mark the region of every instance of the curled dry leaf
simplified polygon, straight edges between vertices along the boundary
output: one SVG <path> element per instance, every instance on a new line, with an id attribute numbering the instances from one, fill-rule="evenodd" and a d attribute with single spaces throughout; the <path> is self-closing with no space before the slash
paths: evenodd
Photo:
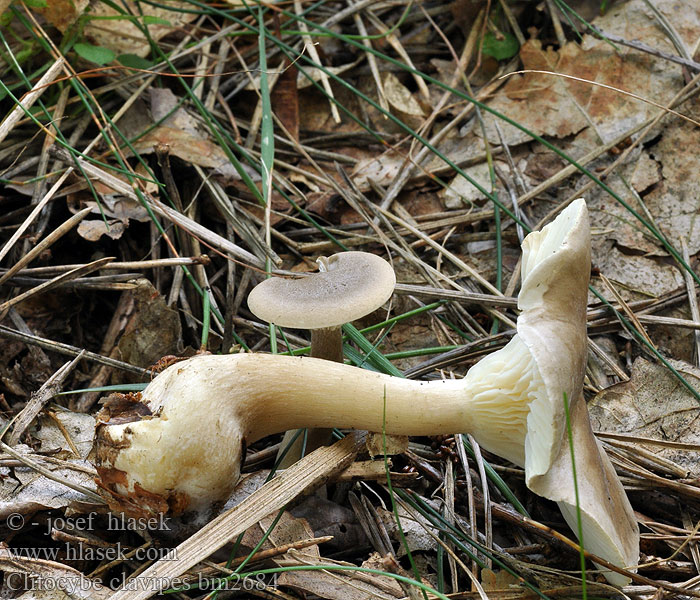
<path id="1" fill-rule="evenodd" d="M 147 279 L 138 279 L 137 288 L 131 291 L 135 305 L 135 310 L 127 325 L 126 330 L 119 341 L 118 346 L 123 361 L 146 368 L 156 363 L 161 357 L 182 352 L 181 325 L 177 311 L 168 307 L 164 299 Z"/>
<path id="2" fill-rule="evenodd" d="M 392 73 L 387 73 L 384 79 L 384 90 L 387 99 L 392 108 L 403 116 L 410 117 L 424 117 L 425 113 L 420 104 L 409 89 L 401 83 L 401 81 Z"/>
<path id="3" fill-rule="evenodd" d="M 83 220 L 78 226 L 77 231 L 80 236 L 89 241 L 94 242 L 98 241 L 102 235 L 106 235 L 115 240 L 120 239 L 128 227 L 130 221 L 135 220 L 141 222 L 148 222 L 150 218 L 145 208 L 135 200 L 121 196 L 100 182 L 95 182 L 94 186 L 100 200 L 99 204 L 90 197 L 83 194 L 74 194 L 69 196 L 68 205 L 69 210 L 74 214 L 89 206 L 92 210 L 90 214 L 94 214 L 97 218 Z"/>
<path id="4" fill-rule="evenodd" d="M 43 15 L 45 19 L 62 32 L 66 31 L 81 17 L 86 16 L 85 22 L 81 30 L 83 36 L 97 46 L 111 49 L 116 55 L 129 54 L 145 57 L 151 52 L 150 43 L 139 28 L 122 15 L 127 13 L 131 15 L 143 15 L 148 18 L 140 25 L 147 27 L 151 39 L 157 41 L 195 19 L 197 15 L 183 10 L 188 7 L 189 3 L 176 0 L 170 0 L 167 7 L 161 7 L 134 2 L 134 0 L 125 0 L 119 4 L 123 12 L 118 11 L 107 3 L 97 0 L 51 0 L 43 7 L 33 9 Z"/>
<path id="5" fill-rule="evenodd" d="M 239 175 L 220 146 L 213 142 L 210 135 L 197 119 L 181 105 L 181 100 L 168 89 L 152 88 L 150 92 L 150 111 L 145 103 L 136 103 L 128 110 L 121 123 L 122 128 L 134 139 L 133 148 L 142 155 L 153 153 L 155 148 L 160 145 L 166 146 L 170 155 L 178 158 L 186 163 L 214 169 L 216 173 L 230 179 L 241 179 Z M 247 168 L 247 172 L 255 180 L 260 178 L 253 169 Z"/>

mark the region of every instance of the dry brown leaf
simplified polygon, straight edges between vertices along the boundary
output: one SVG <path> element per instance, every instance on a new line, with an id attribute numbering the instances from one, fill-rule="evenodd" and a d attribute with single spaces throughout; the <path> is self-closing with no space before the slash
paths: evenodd
<path id="1" fill-rule="evenodd" d="M 124 223 L 110 219 L 106 222 L 102 220 L 85 220 L 80 223 L 77 229 L 78 234 L 85 239 L 92 242 L 97 242 L 104 234 L 114 240 L 120 239 L 126 229 Z"/>
<path id="2" fill-rule="evenodd" d="M 97 0 L 91 0 L 89 11 L 90 16 L 99 18 L 89 20 L 83 31 L 84 36 L 91 40 L 95 45 L 111 49 L 117 54 L 132 54 L 142 57 L 148 56 L 151 51 L 150 44 L 139 28 L 128 20 L 119 17 L 121 14 L 105 3 Z M 176 0 L 170 0 L 167 9 L 141 3 L 140 6 L 145 16 L 168 22 L 168 25 L 160 24 L 150 24 L 146 25 L 153 40 L 157 41 L 197 18 L 196 14 L 182 10 L 191 7 L 189 3 Z M 139 15 L 140 11 L 134 0 L 123 0 L 121 6 L 135 15 Z"/>
<path id="3" fill-rule="evenodd" d="M 662 179 L 661 172 L 661 166 L 659 162 L 651 157 L 648 151 L 643 151 L 640 155 L 634 168 L 630 182 L 632 186 L 638 193 L 642 194 L 653 185 L 658 183 Z"/>
<path id="4" fill-rule="evenodd" d="M 612 139 L 659 111 L 651 105 L 602 87 L 545 74 L 529 73 L 512 77 L 488 104 L 537 134 L 559 138 L 579 132 L 591 123 L 604 140 Z M 558 51 L 543 47 L 538 40 L 530 40 L 522 46 L 520 54 L 524 69 L 553 71 L 620 88 L 659 103 L 667 103 L 683 85 L 681 66 L 670 64 L 661 58 L 627 48 L 618 48 L 590 36 L 584 36 L 584 43 L 570 42 Z M 592 23 L 604 31 L 629 39 L 642 39 L 650 46 L 673 54 L 677 53 L 644 0 L 630 0 L 595 19 Z M 654 5 L 676 29 L 687 47 L 694 48 L 700 35 L 700 8 L 694 0 L 658 0 Z M 511 144 L 528 141 L 527 135 L 507 124 L 502 124 L 506 139 Z M 493 126 L 487 121 L 488 138 L 494 143 L 500 143 Z"/>
<path id="5" fill-rule="evenodd" d="M 116 240 L 122 237 L 132 219 L 142 222 L 150 222 L 150 217 L 144 207 L 137 201 L 117 194 L 101 182 L 94 182 L 95 189 L 100 199 L 99 205 L 87 192 L 81 192 L 77 194 L 70 194 L 68 198 L 68 209 L 74 214 L 87 207 L 91 207 L 91 214 L 100 215 L 95 219 L 85 219 L 77 227 L 78 234 L 85 239 L 92 242 L 96 242 L 104 235 Z M 127 181 L 117 175 L 121 180 Z"/>
<path id="6" fill-rule="evenodd" d="M 425 114 L 421 106 L 409 89 L 400 82 L 396 75 L 390 72 L 384 76 L 384 91 L 387 99 L 392 108 L 396 110 L 403 117 L 424 117 Z"/>
<path id="7" fill-rule="evenodd" d="M 149 154 L 154 151 L 155 146 L 162 144 L 169 146 L 170 154 L 176 156 L 189 164 L 195 164 L 202 167 L 215 169 L 219 173 L 229 178 L 239 179 L 240 177 L 221 148 L 216 144 L 206 139 L 196 137 L 184 131 L 164 126 L 158 126 L 141 137 L 132 145 L 140 154 Z"/>
<path id="8" fill-rule="evenodd" d="M 401 589 L 393 579 L 372 574 L 330 570 L 326 571 L 315 571 L 294 571 L 281 574 L 278 579 L 278 584 L 287 586 L 313 594 L 321 598 L 326 598 L 330 600 L 365 600 L 369 598 L 384 600 L 393 600 L 404 596 Z M 327 564 L 349 564 L 330 560 L 310 557 L 295 553 L 299 558 L 298 564 L 308 564 L 312 565 Z M 279 561 L 286 565 L 292 564 L 291 561 Z"/>
<path id="9" fill-rule="evenodd" d="M 44 7 L 35 9 L 38 13 L 42 14 L 47 21 L 63 32 L 79 18 L 84 12 L 90 1 L 91 0 L 52 0 Z"/>
<path id="10" fill-rule="evenodd" d="M 595 264 L 605 276 L 616 284 L 616 288 L 625 300 L 653 297 L 657 297 L 665 293 L 678 288 L 683 285 L 683 279 L 680 272 L 674 265 L 668 264 L 660 259 L 634 254 L 624 253 L 617 247 L 613 246 L 603 253 L 596 252 Z M 595 287 L 602 292 L 605 297 L 611 299 L 604 286 L 594 280 Z"/>
<path id="11" fill-rule="evenodd" d="M 89 501 L 85 495 L 56 481 L 50 479 L 28 467 L 20 466 L 12 469 L 2 467 L 0 481 L 0 519 L 5 520 L 13 514 L 19 515 L 17 523 L 22 523 L 25 519 L 19 520 L 21 516 L 31 515 L 40 510 L 55 510 L 73 508 L 83 513 L 100 506 Z M 55 475 L 68 482 L 95 492 L 94 469 L 88 461 L 81 459 L 74 459 L 66 462 L 72 467 L 60 467 L 44 462 L 24 444 L 14 445 L 14 450 L 47 468 Z M 65 439 L 61 447 L 67 446 Z"/>
<path id="12" fill-rule="evenodd" d="M 290 62 L 287 57 L 283 71 L 279 76 L 270 94 L 272 107 L 275 113 L 291 136 L 293 140 L 299 141 L 299 102 L 297 82 L 298 80 L 298 70 L 296 66 Z"/>
<path id="13" fill-rule="evenodd" d="M 57 458 L 70 459 L 75 457 L 65 437 L 63 432 L 54 419 L 60 421 L 62 428 L 66 431 L 79 454 L 78 458 L 87 459 L 93 445 L 95 429 L 95 420 L 92 415 L 64 410 L 56 410 L 53 417 L 42 415 L 39 418 L 40 427 L 31 436 L 39 442 L 39 452 L 56 452 L 57 448 L 62 450 L 58 453 L 52 455 Z"/>
<path id="14" fill-rule="evenodd" d="M 85 577 L 80 571 L 55 561 L 38 558 L 18 556 L 3 543 L 0 549 L 0 569 L 4 574 L 4 588 L 12 591 L 12 597 L 23 600 L 106 600 L 110 597 L 112 592 L 106 587 L 94 580 Z M 20 596 L 14 595 L 24 591 Z"/>
<path id="15" fill-rule="evenodd" d="M 500 591 L 512 589 L 520 589 L 522 585 L 522 578 L 503 569 L 496 571 L 489 569 L 482 569 L 481 574 L 481 578 L 482 586 L 485 591 Z"/>
<path id="16" fill-rule="evenodd" d="M 151 154 L 158 145 L 167 145 L 170 154 L 179 158 L 187 163 L 213 169 L 218 173 L 229 179 L 240 179 L 239 175 L 220 146 L 212 141 L 209 133 L 194 116 L 180 105 L 180 99 L 167 89 L 153 88 L 149 91 L 150 103 L 150 112 L 146 103 L 138 102 L 127 111 L 120 124 L 125 135 L 133 139 L 133 148 L 141 154 Z M 260 180 L 254 169 L 249 169 L 249 173 L 254 180 Z M 155 128 L 153 124 L 162 120 Z"/>
<path id="17" fill-rule="evenodd" d="M 622 173 L 641 194 L 646 209 L 653 217 L 655 224 L 676 248 L 680 248 L 680 237 L 686 238 L 690 256 L 700 252 L 700 181 L 696 175 L 700 168 L 698 153 L 687 151 L 697 143 L 697 129 L 687 123 L 673 122 L 661 130 L 661 136 L 657 143 L 638 154 L 638 160 L 626 166 Z M 614 256 L 607 257 L 608 247 L 612 244 L 632 254 L 644 253 L 654 256 L 667 257 L 668 253 L 661 245 L 626 208 L 606 196 L 601 196 L 596 192 L 589 205 L 592 223 L 606 232 L 603 237 L 594 236 L 593 241 L 594 252 L 612 265 Z M 646 219 L 645 211 L 635 199 L 629 197 L 629 192 L 617 177 L 609 181 L 614 190 L 629 202 L 634 210 Z M 623 264 L 618 267 L 624 271 L 632 268 Z M 681 282 L 675 275 L 673 281 Z"/>
<path id="18" fill-rule="evenodd" d="M 645 444 L 641 441 L 636 442 L 650 451 L 681 466 L 693 477 L 700 477 L 700 463 L 697 456 L 700 451 L 700 404 L 666 367 L 652 363 L 640 357 L 633 364 L 630 381 L 616 384 L 600 392 L 588 405 L 592 425 L 595 431 L 623 434 L 636 437 L 698 445 L 698 450 L 691 451 Z M 680 361 L 669 361 L 695 390 L 700 391 L 700 369 Z"/>
<path id="19" fill-rule="evenodd" d="M 44 8 L 34 9 L 41 14 L 60 31 L 64 32 L 82 16 L 89 16 L 82 31 L 85 38 L 98 46 L 111 49 L 116 55 L 125 54 L 132 54 L 143 57 L 147 56 L 151 50 L 150 44 L 139 28 L 117 11 L 99 0 L 50 0 Z M 153 23 L 147 25 L 150 36 L 157 41 L 195 19 L 197 15 L 181 10 L 189 6 L 186 2 L 170 0 L 167 9 L 140 3 L 144 15 L 169 24 Z M 124 0 L 121 5 L 125 12 L 135 15 L 141 14 L 134 0 Z"/>
<path id="20" fill-rule="evenodd" d="M 137 287 L 129 293 L 134 295 L 136 306 L 134 313 L 126 326 L 126 330 L 119 341 L 118 346 L 123 361 L 146 368 L 152 365 L 165 355 L 177 354 L 182 351 L 181 326 L 178 313 L 166 305 L 165 300 L 147 279 L 139 279 Z"/>
<path id="21" fill-rule="evenodd" d="M 371 189 L 369 181 L 373 181 L 383 187 L 389 186 L 398 174 L 401 167 L 405 163 L 405 158 L 397 153 L 392 152 L 386 152 L 376 157 L 369 157 L 358 162 L 354 168 L 352 178 L 356 186 L 362 191 L 367 191 Z"/>
<path id="22" fill-rule="evenodd" d="M 450 182 L 447 188 L 443 189 L 439 194 L 443 198 L 446 208 L 451 209 L 458 209 L 473 208 L 473 203 L 482 203 L 486 196 L 461 175 L 457 175 Z M 463 168 L 463 171 L 486 190 L 490 190 L 492 186 L 491 181 L 489 165 L 485 162 L 473 166 Z M 495 160 L 496 167 L 501 169 L 506 173 L 508 169 L 508 166 Z M 496 190 L 500 195 L 503 191 L 503 187 L 497 179 L 496 182 Z"/>

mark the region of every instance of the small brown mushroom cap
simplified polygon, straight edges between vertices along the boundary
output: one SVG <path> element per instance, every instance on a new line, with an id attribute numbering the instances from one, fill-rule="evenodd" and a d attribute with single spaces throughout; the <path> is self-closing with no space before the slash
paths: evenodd
<path id="1" fill-rule="evenodd" d="M 248 306 L 255 315 L 265 321 L 279 326 L 303 329 L 315 329 L 336 327 L 366 315 L 385 303 L 392 295 L 396 281 L 394 271 L 388 262 L 376 255 L 364 252 L 353 251 L 335 254 L 325 259 L 319 259 L 321 271 L 304 278 L 296 279 L 270 278 L 257 285 L 248 296 Z"/>

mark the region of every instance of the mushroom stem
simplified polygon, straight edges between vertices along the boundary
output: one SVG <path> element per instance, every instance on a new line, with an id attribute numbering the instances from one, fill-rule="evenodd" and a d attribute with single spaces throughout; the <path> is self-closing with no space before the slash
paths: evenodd
<path id="1" fill-rule="evenodd" d="M 330 444 L 332 437 L 332 428 L 314 428 L 305 426 L 304 428 L 287 430 L 282 440 L 278 454 L 278 468 L 283 469 L 287 468 L 297 461 L 304 455 L 321 446 Z M 341 363 L 344 361 L 342 343 L 342 330 L 340 326 L 311 330 L 311 356 Z M 307 429 L 305 433 L 299 429 Z"/>
<path id="2" fill-rule="evenodd" d="M 340 363 L 344 362 L 342 343 L 342 328 L 339 326 L 311 330 L 311 357 L 319 358 Z"/>
<path id="3" fill-rule="evenodd" d="M 518 464 L 524 466 L 524 443 L 529 400 L 537 382 L 531 357 L 517 336 L 506 347 L 480 361 L 463 380 L 414 381 L 373 372 L 319 359 L 258 354 L 201 355 L 166 369 L 146 388 L 141 400 L 155 417 L 140 418 L 101 428 L 98 441 L 98 469 L 103 480 L 114 481 L 114 471 L 126 473 L 132 485 L 115 484 L 114 490 L 128 496 L 142 489 L 172 501 L 171 495 L 180 495 L 174 502 L 186 501 L 189 508 L 198 508 L 226 498 L 240 475 L 241 447 L 268 435 L 290 428 L 335 426 L 404 435 L 431 435 L 454 431 L 472 432 L 481 445 Z"/>

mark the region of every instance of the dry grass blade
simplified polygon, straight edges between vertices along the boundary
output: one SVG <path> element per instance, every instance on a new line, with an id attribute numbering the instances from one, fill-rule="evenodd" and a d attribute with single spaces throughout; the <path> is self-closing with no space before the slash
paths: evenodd
<path id="1" fill-rule="evenodd" d="M 57 228 L 39 243 L 30 250 L 26 255 L 16 262 L 13 266 L 0 276 L 0 285 L 9 279 L 32 261 L 80 222 L 92 211 L 92 208 L 85 208 L 74 215 Z"/>
<path id="2" fill-rule="evenodd" d="M 65 60 L 60 56 L 51 66 L 33 88 L 33 89 L 22 98 L 20 102 L 4 120 L 0 125 L 0 142 L 4 140 L 21 119 L 29 110 L 45 91 L 58 75 L 63 68 Z M 52 135 L 48 130 L 47 134 Z"/>
<path id="3" fill-rule="evenodd" d="M 104 500 L 95 492 L 80 485 L 74 483 L 54 474 L 50 469 L 43 467 L 27 457 L 12 448 L 4 442 L 0 441 L 0 449 L 14 458 L 24 465 L 41 474 L 45 477 L 60 484 L 70 488 L 83 494 L 92 501 L 100 504 L 104 504 Z"/>
<path id="4" fill-rule="evenodd" d="M 44 349 L 53 351 L 63 355 L 76 357 L 83 353 L 84 358 L 92 361 L 112 367 L 144 377 L 148 377 L 151 373 L 145 369 L 108 357 L 67 344 L 29 334 L 0 325 L 0 336 L 3 337 L 23 342 L 31 346 L 35 345 Z"/>
<path id="5" fill-rule="evenodd" d="M 136 583 L 133 587 L 140 591 L 131 591 L 128 584 L 112 596 L 110 600 L 146 600 L 159 591 L 167 588 L 173 580 L 267 515 L 281 508 L 300 494 L 305 493 L 322 484 L 351 463 L 364 443 L 364 435 L 355 432 L 332 446 L 320 448 L 305 457 L 252 494 L 234 508 L 219 516 L 137 577 L 143 586 Z"/>
<path id="6" fill-rule="evenodd" d="M 6 441 L 9 446 L 14 446 L 18 441 L 26 429 L 43 408 L 61 389 L 61 387 L 66 378 L 81 359 L 83 358 L 84 352 L 80 352 L 82 353 L 70 362 L 66 363 L 47 380 L 37 392 L 33 393 L 31 399 L 17 416 L 13 419 L 14 423 L 12 430 L 8 435 Z"/>
<path id="7" fill-rule="evenodd" d="M 696 325 L 700 325 L 700 309 L 698 306 L 697 294 L 694 280 L 688 272 L 683 269 L 683 273 L 688 295 L 688 299 L 692 318 L 692 323 Z M 687 264 L 690 264 L 690 256 L 686 240 L 683 236 L 681 239 L 681 247 L 683 259 Z M 700 332 L 694 332 L 695 348 L 695 354 L 696 364 L 700 364 Z"/>
<path id="8" fill-rule="evenodd" d="M 99 269 L 113 260 L 113 257 L 105 257 L 71 270 L 10 299 L 0 305 L 0 315 L 2 315 L 11 307 L 27 299 L 40 293 L 44 293 L 68 281 L 72 280 Z"/>
<path id="9" fill-rule="evenodd" d="M 401 294 L 407 294 L 423 298 L 434 299 L 447 299 L 457 301 L 466 304 L 471 304 L 497 307 L 510 308 L 512 309 L 517 307 L 517 299 L 513 297 L 505 297 L 501 295 L 496 295 L 482 294 L 465 290 L 448 290 L 440 288 L 435 288 L 427 286 L 398 283 L 395 289 L 396 293 Z"/>

